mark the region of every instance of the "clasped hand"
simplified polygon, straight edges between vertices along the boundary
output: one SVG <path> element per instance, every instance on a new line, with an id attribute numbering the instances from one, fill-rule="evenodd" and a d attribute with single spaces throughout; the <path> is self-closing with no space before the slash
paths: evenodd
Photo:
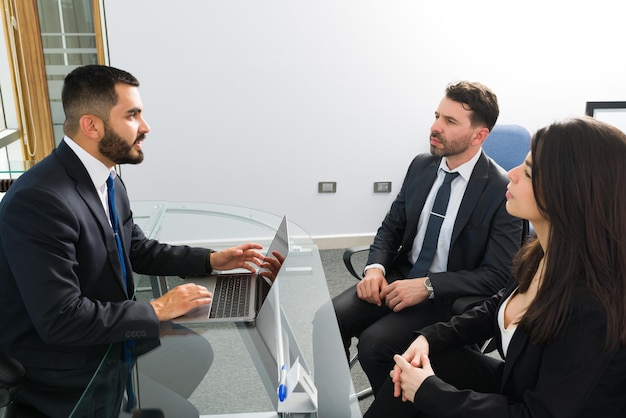
<path id="1" fill-rule="evenodd" d="M 425 278 L 421 278 L 397 280 L 389 284 L 379 268 L 373 268 L 367 270 L 364 278 L 357 284 L 356 288 L 358 297 L 363 300 L 381 307 L 383 302 L 396 313 L 405 308 L 415 305 L 422 302 L 428 298 L 428 292 L 424 285 Z"/>
<path id="2" fill-rule="evenodd" d="M 394 397 L 398 397 L 402 396 L 403 401 L 414 401 L 415 394 L 425 379 L 434 374 L 428 355 L 429 353 L 429 344 L 425 337 L 419 336 L 404 353 L 403 355 L 395 355 L 394 360 L 396 364 L 390 373 L 394 386 Z"/>

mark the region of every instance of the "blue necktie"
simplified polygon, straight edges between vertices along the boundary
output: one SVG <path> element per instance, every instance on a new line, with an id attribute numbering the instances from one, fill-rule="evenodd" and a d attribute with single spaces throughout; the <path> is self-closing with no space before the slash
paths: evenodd
<path id="1" fill-rule="evenodd" d="M 419 256 L 409 273 L 408 278 L 423 277 L 428 273 L 434 258 L 436 252 L 441 226 L 445 218 L 451 190 L 451 182 L 460 174 L 457 172 L 446 172 L 444 180 L 438 191 L 433 204 L 422 246 Z"/>
<path id="2" fill-rule="evenodd" d="M 119 232 L 119 225 L 115 200 L 115 195 L 114 182 L 115 176 L 112 172 L 106 181 L 107 187 L 107 193 L 109 209 L 109 215 L 116 242 L 120 262 L 124 281 L 125 290 L 128 296 L 128 286 L 127 275 L 121 238 Z M 124 343 L 124 351 L 125 361 L 128 367 L 127 395 L 128 397 L 124 410 L 129 413 L 135 406 L 136 402 L 132 384 L 133 380 L 133 361 L 131 352 L 131 348 L 135 345 L 133 340 L 129 340 Z"/>
<path id="3" fill-rule="evenodd" d="M 123 248 L 121 238 L 119 232 L 119 225 L 115 201 L 114 178 L 114 174 L 112 173 L 106 180 L 107 188 L 109 211 L 110 219 L 115 238 L 124 281 L 124 286 L 127 293 L 128 293 L 128 286 L 126 274 L 126 269 Z"/>

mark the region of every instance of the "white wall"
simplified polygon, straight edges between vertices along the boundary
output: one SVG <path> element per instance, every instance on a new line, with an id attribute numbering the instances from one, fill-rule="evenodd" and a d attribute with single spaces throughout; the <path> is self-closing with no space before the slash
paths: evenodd
<path id="1" fill-rule="evenodd" d="M 253 207 L 288 216 L 314 236 L 373 234 L 396 194 L 412 156 L 428 150 L 428 133 L 435 109 L 448 82 L 466 79 L 483 82 L 497 93 L 501 109 L 500 123 L 520 123 L 532 131 L 559 118 L 583 114 L 586 101 L 626 100 L 625 57 L 623 18 L 618 1 L 573 2 L 566 0 L 511 2 L 496 0 L 419 1 L 415 0 L 177 0 L 104 0 L 111 65 L 128 70 L 140 79 L 145 115 L 152 128 L 144 147 L 146 158 L 142 165 L 123 168 L 123 176 L 135 200 L 161 199 L 226 203 Z M 337 194 L 317 194 L 317 181 L 338 181 Z M 373 181 L 393 181 L 392 194 L 373 194 Z"/>

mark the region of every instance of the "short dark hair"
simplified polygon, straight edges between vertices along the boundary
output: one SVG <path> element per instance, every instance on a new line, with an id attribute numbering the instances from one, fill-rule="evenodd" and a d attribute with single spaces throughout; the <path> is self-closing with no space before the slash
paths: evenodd
<path id="1" fill-rule="evenodd" d="M 573 294 L 581 291 L 593 293 L 606 310 L 606 346 L 611 348 L 620 344 L 626 348 L 626 248 L 623 235 L 626 228 L 626 134 L 615 127 L 590 117 L 580 117 L 557 122 L 538 130 L 533 137 L 531 144 L 533 190 L 539 211 L 549 220 L 551 231 L 546 251 L 547 255 L 543 280 L 539 292 L 520 323 L 535 342 L 545 343 L 557 337 L 565 321 Z M 523 249 L 515 270 L 522 292 L 528 288 L 542 254 L 540 247 L 535 242 Z M 530 269 L 522 264 L 531 264 Z"/>
<path id="2" fill-rule="evenodd" d="M 449 84 L 446 89 L 446 97 L 454 101 L 465 105 L 471 112 L 470 119 L 473 126 L 484 125 L 491 131 L 497 120 L 499 115 L 499 107 L 497 97 L 494 92 L 484 85 L 477 82 L 462 81 Z"/>
<path id="3" fill-rule="evenodd" d="M 87 65 L 76 68 L 65 77 L 62 93 L 62 100 L 65 117 L 64 129 L 66 134 L 71 134 L 77 131 L 80 118 L 86 114 L 92 114 L 107 122 L 111 108 L 117 103 L 118 98 L 115 88 L 116 83 L 122 83 L 138 87 L 140 82 L 130 73 L 113 67 L 101 65 Z"/>

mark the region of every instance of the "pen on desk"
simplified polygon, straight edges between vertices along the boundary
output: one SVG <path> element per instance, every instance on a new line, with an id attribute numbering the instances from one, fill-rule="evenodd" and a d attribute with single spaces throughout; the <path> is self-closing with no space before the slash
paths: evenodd
<path id="1" fill-rule="evenodd" d="M 278 281 L 273 284 L 276 305 L 274 308 L 276 336 L 276 346 L 277 358 L 276 356 L 277 365 L 281 365 L 278 371 L 279 375 L 279 380 L 278 389 L 277 389 L 279 401 L 282 402 L 287 398 L 287 369 L 286 365 L 283 341 L 282 322 L 279 297 Z"/>
<path id="2" fill-rule="evenodd" d="M 286 398 L 287 394 L 287 386 L 286 382 L 287 374 L 287 369 L 285 365 L 283 364 L 280 371 L 280 380 L 278 388 L 278 393 L 279 401 L 283 402 Z"/>

